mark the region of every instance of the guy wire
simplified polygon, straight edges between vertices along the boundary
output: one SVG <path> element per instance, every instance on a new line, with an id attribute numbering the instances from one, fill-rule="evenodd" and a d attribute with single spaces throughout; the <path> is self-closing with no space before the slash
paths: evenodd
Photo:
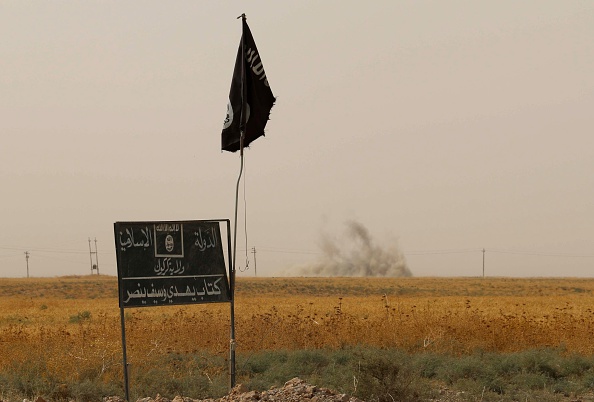
<path id="1" fill-rule="evenodd" d="M 246 193 L 247 171 L 247 166 L 244 159 L 244 166 L 243 187 L 243 191 L 244 213 L 244 226 L 245 248 L 245 256 L 246 262 L 244 270 L 238 267 L 240 272 L 246 272 L 249 268 L 248 244 L 247 218 L 247 200 Z"/>

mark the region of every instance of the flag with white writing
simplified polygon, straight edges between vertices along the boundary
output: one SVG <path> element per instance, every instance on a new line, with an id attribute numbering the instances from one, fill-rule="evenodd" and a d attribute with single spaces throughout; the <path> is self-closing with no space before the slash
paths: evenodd
<path id="1" fill-rule="evenodd" d="M 240 149 L 240 143 L 241 131 L 244 131 L 244 139 L 243 146 L 247 147 L 253 141 L 263 135 L 275 99 L 270 88 L 260 55 L 245 18 L 243 18 L 243 32 L 236 60 L 229 97 L 226 116 L 222 132 L 222 150 L 234 152 Z"/>

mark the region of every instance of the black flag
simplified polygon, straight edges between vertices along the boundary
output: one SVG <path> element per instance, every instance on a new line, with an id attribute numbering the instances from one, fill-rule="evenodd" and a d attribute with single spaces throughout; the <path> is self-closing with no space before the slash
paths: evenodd
<path id="1" fill-rule="evenodd" d="M 242 15 L 242 36 L 238 51 L 232 81 L 224 126 L 222 132 L 222 150 L 234 152 L 240 149 L 240 143 L 241 131 L 244 131 L 244 138 L 243 147 L 247 147 L 253 141 L 264 134 L 264 129 L 269 118 L 270 111 L 274 104 L 275 99 L 270 88 L 262 62 L 250 30 L 244 17 Z"/>

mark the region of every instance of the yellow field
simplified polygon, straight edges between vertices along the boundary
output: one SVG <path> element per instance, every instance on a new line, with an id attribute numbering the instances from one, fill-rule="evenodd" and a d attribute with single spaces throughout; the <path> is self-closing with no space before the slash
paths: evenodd
<path id="1" fill-rule="evenodd" d="M 457 354 L 471 353 L 477 350 L 509 352 L 532 348 L 553 347 L 585 355 L 594 355 L 594 279 L 420 278 L 238 278 L 235 304 L 237 349 L 239 355 L 266 349 L 338 348 L 353 345 L 396 347 L 419 353 L 426 351 Z M 121 378 L 121 336 L 116 277 L 89 276 L 37 279 L 0 279 L 0 373 L 26 362 L 43 362 L 45 372 L 79 380 L 100 373 L 105 380 Z M 226 358 L 229 348 L 229 304 L 205 304 L 188 306 L 125 309 L 128 359 L 132 367 L 143 367 L 157 356 L 206 352 Z"/>

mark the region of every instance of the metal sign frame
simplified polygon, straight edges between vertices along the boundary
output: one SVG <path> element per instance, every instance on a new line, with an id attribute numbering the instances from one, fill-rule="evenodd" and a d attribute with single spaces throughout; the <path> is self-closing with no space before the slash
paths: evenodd
<path id="1" fill-rule="evenodd" d="M 126 400 L 129 401 L 129 384 L 126 346 L 124 309 L 155 306 L 231 302 L 231 343 L 234 343 L 234 284 L 233 277 L 234 271 L 231 250 L 231 238 L 230 219 L 212 219 L 210 220 L 115 222 L 114 229 L 118 276 L 118 290 L 121 321 L 123 354 L 123 366 Z M 226 222 L 228 272 L 225 266 L 224 248 L 222 243 L 221 226 Z M 230 373 L 234 377 L 234 350 L 232 350 Z"/>

